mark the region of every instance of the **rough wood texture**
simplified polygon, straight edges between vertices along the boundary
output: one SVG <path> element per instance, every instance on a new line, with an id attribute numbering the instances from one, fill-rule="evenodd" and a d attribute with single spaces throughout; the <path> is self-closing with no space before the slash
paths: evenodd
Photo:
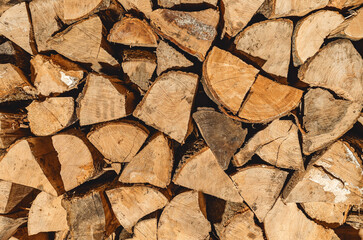
<path id="1" fill-rule="evenodd" d="M 363 1 L 361 0 L 329 0 L 329 2 L 328 6 L 334 7 L 340 9 L 351 7 L 357 6 L 363 3 Z"/>
<path id="2" fill-rule="evenodd" d="M 211 9 L 203 10 L 204 11 L 186 12 L 163 9 L 157 9 L 151 13 L 150 17 L 152 26 L 154 26 L 155 30 L 163 37 L 173 42 L 186 52 L 196 57 L 201 61 L 203 61 L 211 45 L 217 34 L 216 28 L 219 20 L 219 13 L 215 10 Z"/>
<path id="3" fill-rule="evenodd" d="M 235 39 L 236 49 L 255 58 L 260 58 L 257 62 L 265 72 L 282 77 L 287 78 L 290 59 L 291 47 L 291 38 L 293 30 L 293 24 L 291 20 L 285 19 L 280 19 L 276 20 L 268 20 L 256 23 L 243 30 Z"/>
<path id="4" fill-rule="evenodd" d="M 198 75 L 194 74 L 177 71 L 170 71 L 158 77 L 146 94 L 133 113 L 133 115 L 143 121 L 147 124 L 163 132 L 178 142 L 183 143 L 188 135 L 190 127 L 190 120 L 191 110 L 198 83 Z"/>
<path id="5" fill-rule="evenodd" d="M 0 180 L 0 214 L 6 214 L 15 210 L 17 210 L 17 206 L 26 198 L 29 196 L 34 195 L 35 192 L 34 189 L 29 187 L 9 182 Z"/>
<path id="6" fill-rule="evenodd" d="M 29 135 L 29 131 L 27 127 L 24 124 L 26 116 L 25 114 L 19 113 L 6 113 L 0 112 L 0 149 L 4 149 L 9 147 L 14 141 L 22 137 Z"/>
<path id="7" fill-rule="evenodd" d="M 101 75 L 92 73 L 87 76 L 86 85 L 77 100 L 79 106 L 77 113 L 81 126 L 93 124 L 118 119 L 127 116 L 133 111 L 135 104 L 134 105 L 135 98 L 134 93 L 128 90 L 123 84 L 121 80 L 104 75 Z"/>
<path id="8" fill-rule="evenodd" d="M 30 61 L 32 68 L 32 81 L 34 85 L 40 94 L 44 96 L 55 95 L 63 93 L 72 89 L 76 88 L 85 75 L 85 71 L 76 64 L 72 62 L 65 59 L 59 55 L 51 55 L 50 57 L 43 55 L 38 54 Z"/>
<path id="9" fill-rule="evenodd" d="M 305 203 L 301 203 L 301 205 L 306 213 L 312 218 L 326 223 L 342 225 L 344 223 L 344 219 L 345 213 L 347 210 L 347 205 L 342 203 L 338 204 L 333 203 L 315 202 L 309 202 Z"/>
<path id="10" fill-rule="evenodd" d="M 64 12 L 63 19 L 66 21 L 74 20 L 78 20 L 89 15 L 98 8 L 102 4 L 103 0 L 90 0 L 86 1 L 70 0 L 63 0 L 63 4 Z"/>
<path id="11" fill-rule="evenodd" d="M 222 169 L 219 165 L 217 160 L 209 148 L 204 148 L 192 156 L 180 165 L 178 170 L 174 177 L 173 182 L 178 185 L 182 186 L 199 191 L 201 191 L 205 193 L 228 201 L 237 202 L 242 202 L 243 200 L 238 191 L 236 187 L 229 177 Z"/>
<path id="12" fill-rule="evenodd" d="M 302 135 L 303 143 L 302 145 L 304 154 L 308 155 L 323 148 L 340 137 L 352 127 L 360 115 L 363 104 L 340 99 L 335 99 L 332 94 L 325 90 L 317 88 L 318 89 L 311 89 L 304 95 L 304 111 L 303 122 L 306 133 Z"/>
<path id="13" fill-rule="evenodd" d="M 190 61 L 181 53 L 164 41 L 160 41 L 156 50 L 157 62 L 157 75 L 159 75 L 166 70 L 180 68 L 193 66 L 193 63 Z"/>
<path id="14" fill-rule="evenodd" d="M 239 111 L 238 116 L 242 119 L 247 122 L 258 123 L 264 123 L 268 122 L 285 115 L 292 110 L 297 107 L 303 94 L 303 91 L 289 86 L 280 84 L 272 80 L 261 75 L 258 75 L 256 80 L 250 89 L 248 94 Z"/>
<path id="15" fill-rule="evenodd" d="M 157 240 L 157 220 L 156 218 L 152 218 L 150 219 L 143 220 L 137 223 L 134 227 L 134 233 L 133 238 L 129 238 L 125 240 Z"/>
<path id="16" fill-rule="evenodd" d="M 168 202 L 166 198 L 162 193 L 155 189 L 150 187 L 142 186 L 135 186 L 131 187 L 121 187 L 105 191 L 110 201 L 113 210 L 117 218 L 120 223 L 126 230 L 130 231 L 135 224 L 143 217 L 155 211 L 164 207 Z"/>
<path id="17" fill-rule="evenodd" d="M 148 183 L 161 188 L 166 188 L 169 184 L 171 179 L 171 175 L 173 164 L 173 151 L 171 147 L 171 144 L 168 139 L 165 135 L 161 133 L 157 133 L 152 137 L 147 145 L 134 157 L 132 159 L 122 172 L 119 181 L 126 183 Z"/>
<path id="18" fill-rule="evenodd" d="M 246 26 L 262 4 L 263 4 L 264 0 L 222 0 L 222 8 L 224 11 L 224 27 L 222 35 L 225 33 L 230 37 L 234 37 Z"/>
<path id="19" fill-rule="evenodd" d="M 136 154 L 144 143 L 148 136 L 150 132 L 142 125 L 132 121 L 121 121 L 119 122 L 112 122 L 101 125 L 92 130 L 87 136 L 90 141 L 103 155 L 106 159 L 112 162 L 129 162 Z"/>
<path id="20" fill-rule="evenodd" d="M 255 134 L 233 158 L 233 164 L 237 166 L 242 166 L 248 162 L 254 154 L 258 154 L 263 160 L 278 167 L 300 170 L 304 168 L 298 135 L 298 128 L 294 123 L 288 120 L 274 120 L 269 126 Z"/>
<path id="21" fill-rule="evenodd" d="M 34 235 L 41 232 L 48 232 L 68 230 L 67 219 L 67 214 L 66 210 L 62 207 L 61 202 L 61 197 L 55 197 L 44 192 L 41 192 L 35 199 L 33 202 L 29 212 L 28 221 L 27 227 L 28 227 L 28 235 Z"/>
<path id="22" fill-rule="evenodd" d="M 240 108 L 243 100 L 253 83 L 259 70 L 250 65 L 247 64 L 237 57 L 228 52 L 216 47 L 214 47 L 209 53 L 203 65 L 203 77 L 206 85 L 213 98 L 217 100 L 217 104 L 221 104 L 226 108 L 236 114 Z"/>
<path id="23" fill-rule="evenodd" d="M 200 206 L 203 205 L 203 198 L 195 191 L 189 191 L 177 195 L 167 204 L 160 217 L 158 225 L 158 240 L 201 240 L 208 239 L 211 228 L 210 224 L 206 218 Z"/>
<path id="24" fill-rule="evenodd" d="M 171 8 L 175 6 L 187 4 L 201 4 L 205 3 L 213 6 L 217 6 L 217 4 L 218 0 L 158 0 L 158 5 L 164 8 Z"/>
<path id="25" fill-rule="evenodd" d="M 278 197 L 281 191 L 287 176 L 288 172 L 280 170 L 271 166 L 263 165 L 257 165 L 240 169 L 236 174 L 232 175 L 232 180 L 237 186 L 241 195 L 245 201 L 256 215 L 260 222 L 263 222 L 268 212 L 270 211 Z"/>
<path id="26" fill-rule="evenodd" d="M 0 215 L 0 239 L 2 239 L 6 240 L 11 238 L 11 237 L 17 230 L 22 224 L 26 223 L 27 219 L 23 217 L 21 218 L 14 218 L 8 217 L 5 215 Z"/>
<path id="27" fill-rule="evenodd" d="M 44 102 L 34 101 L 26 108 L 28 112 L 28 119 L 30 124 L 30 128 L 33 134 L 39 136 L 45 136 L 54 134 L 71 125 L 76 121 L 75 112 L 75 105 L 73 97 L 54 97 L 52 98 L 47 98 Z"/>
<path id="28" fill-rule="evenodd" d="M 306 17 L 300 20 L 297 24 L 294 30 L 293 38 L 292 43 L 292 50 L 294 65 L 298 66 L 302 64 L 309 58 L 315 55 L 319 50 L 325 39 L 333 29 L 337 28 L 344 20 L 343 16 L 337 12 L 325 10 L 321 10 Z"/>
<path id="29" fill-rule="evenodd" d="M 152 12 L 153 3 L 152 0 L 118 0 L 119 3 L 123 6 L 126 11 L 133 10 L 134 10 L 138 11 L 142 13 L 148 18 L 150 17 L 150 13 Z"/>
<path id="30" fill-rule="evenodd" d="M 363 24 L 362 26 L 363 18 L 363 9 L 359 9 L 354 15 L 349 18 L 348 18 L 332 31 L 330 33 L 329 38 L 333 38 L 337 37 L 342 38 L 347 38 L 351 40 L 356 41 L 363 39 Z"/>
<path id="31" fill-rule="evenodd" d="M 242 128 L 242 124 L 241 123 L 230 118 L 225 115 L 214 110 L 210 108 L 199 108 L 197 112 L 193 113 L 193 118 L 197 125 L 199 130 L 207 144 L 208 145 L 218 161 L 219 165 L 220 165 L 224 171 L 228 168 L 230 161 L 232 157 L 236 151 L 243 143 L 247 134 L 247 129 Z"/>

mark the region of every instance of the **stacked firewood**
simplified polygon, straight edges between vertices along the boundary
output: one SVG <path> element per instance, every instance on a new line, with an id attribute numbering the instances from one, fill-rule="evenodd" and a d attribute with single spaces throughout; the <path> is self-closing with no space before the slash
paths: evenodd
<path id="1" fill-rule="evenodd" d="M 113 240 L 217 240 L 312 240 L 363 239 L 363 174 L 362 156 L 363 106 L 363 0 L 84 0 L 0 0 L 0 239 Z"/>

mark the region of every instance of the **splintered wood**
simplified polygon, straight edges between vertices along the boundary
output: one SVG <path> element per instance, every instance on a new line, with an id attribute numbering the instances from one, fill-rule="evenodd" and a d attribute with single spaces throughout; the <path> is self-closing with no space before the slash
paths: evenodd
<path id="1" fill-rule="evenodd" d="M 0 240 L 356 240 L 363 239 L 363 111 L 363 0 L 48 0 L 0 0 Z"/>

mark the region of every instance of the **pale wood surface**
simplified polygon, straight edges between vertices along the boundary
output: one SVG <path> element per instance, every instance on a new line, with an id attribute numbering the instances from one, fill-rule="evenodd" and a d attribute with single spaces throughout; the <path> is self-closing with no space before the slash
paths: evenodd
<path id="1" fill-rule="evenodd" d="M 307 202 L 305 203 L 301 203 L 301 205 L 306 213 L 312 218 L 316 220 L 326 222 L 324 223 L 338 224 L 340 225 L 344 223 L 344 216 L 347 209 L 347 205 L 345 204 L 340 203 L 336 204 L 335 203 L 313 202 Z"/>
<path id="2" fill-rule="evenodd" d="M 157 240 L 157 220 L 156 218 L 152 218 L 150 219 L 143 220 L 137 223 L 134 227 L 134 233 L 133 238 L 129 238 L 125 240 Z"/>
<path id="3" fill-rule="evenodd" d="M 17 205 L 21 203 L 27 196 L 29 196 L 34 193 L 34 189 L 29 187 L 1 180 L 0 181 L 0 214 L 6 214 L 13 211 L 13 210 L 17 208 Z"/>
<path id="4" fill-rule="evenodd" d="M 125 9 L 127 11 L 133 9 L 131 10 L 136 10 L 143 13 L 145 16 L 149 18 L 150 14 L 152 11 L 153 4 L 152 0 L 117 0 Z"/>
<path id="5" fill-rule="evenodd" d="M 213 6 L 217 6 L 217 4 L 218 0 L 158 0 L 158 5 L 164 8 L 172 8 L 172 7 L 184 4 L 201 4 L 205 3 L 209 4 Z"/>
<path id="6" fill-rule="evenodd" d="M 340 9 L 356 6 L 357 6 L 363 3 L 363 0 L 329 0 L 329 2 L 328 6 L 334 7 Z"/>
<path id="7" fill-rule="evenodd" d="M 71 0 L 63 0 L 64 16 L 63 15 L 64 20 L 77 20 L 81 18 L 86 16 L 96 9 L 104 1 L 102 0 L 89 0 L 85 1 Z"/>
<path id="8" fill-rule="evenodd" d="M 348 18 L 343 22 L 335 29 L 330 33 L 329 38 L 338 37 L 343 38 L 347 38 L 354 41 L 357 41 L 363 38 L 363 9 L 359 9 L 355 14 L 349 18 Z"/>

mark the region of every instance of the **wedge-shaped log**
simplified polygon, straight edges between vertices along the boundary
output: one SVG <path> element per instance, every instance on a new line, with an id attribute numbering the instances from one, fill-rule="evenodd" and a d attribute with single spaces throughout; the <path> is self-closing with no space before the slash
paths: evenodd
<path id="1" fill-rule="evenodd" d="M 156 218 L 152 218 L 150 219 L 143 220 L 137 223 L 134 227 L 134 233 L 133 238 L 124 239 L 127 240 L 157 240 L 157 220 Z"/>
<path id="2" fill-rule="evenodd" d="M 348 205 L 342 203 L 334 204 L 336 203 L 316 202 L 307 202 L 305 203 L 301 203 L 301 205 L 306 213 L 312 218 L 326 223 L 342 225 L 344 222 L 344 217 L 348 209 Z"/>
<path id="3" fill-rule="evenodd" d="M 150 17 L 150 13 L 152 12 L 153 3 L 152 0 L 118 0 L 119 4 L 120 2 L 121 4 L 126 11 L 133 10 L 134 10 L 138 11 L 142 13 L 148 18 Z"/>
<path id="4" fill-rule="evenodd" d="M 363 9 L 359 9 L 356 13 L 356 15 L 354 15 L 347 19 L 343 22 L 335 29 L 330 33 L 329 38 L 339 37 L 340 38 L 347 38 L 351 40 L 356 41 L 361 40 L 363 37 L 363 29 L 362 25 L 363 19 Z"/>
<path id="5" fill-rule="evenodd" d="M 362 0 L 329 0 L 329 2 L 328 6 L 340 9 L 351 7 L 353 7 L 361 5 L 363 2 Z"/>
<path id="6" fill-rule="evenodd" d="M 158 5 L 161 6 L 165 8 L 172 8 L 172 7 L 184 4 L 201 4 L 205 3 L 209 4 L 213 6 L 216 6 L 218 1 L 216 0 L 158 0 Z"/>
<path id="7" fill-rule="evenodd" d="M 84 18 L 96 11 L 102 6 L 103 2 L 107 2 L 106 1 L 100 0 L 90 0 L 83 2 L 85 1 L 69 0 L 63 0 L 63 10 L 64 14 L 63 15 L 63 19 L 67 22 L 71 22 L 75 20 L 80 20 L 78 19 Z"/>

